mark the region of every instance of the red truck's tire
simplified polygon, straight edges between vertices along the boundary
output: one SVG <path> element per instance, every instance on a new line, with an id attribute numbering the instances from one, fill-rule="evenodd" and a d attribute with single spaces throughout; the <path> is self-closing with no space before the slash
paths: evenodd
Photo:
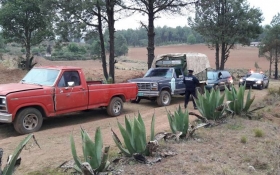
<path id="1" fill-rule="evenodd" d="M 122 99 L 118 97 L 113 97 L 115 98 L 112 98 L 110 103 L 107 107 L 107 111 L 108 115 L 112 116 L 113 117 L 117 116 L 121 114 L 123 109 L 123 103 Z"/>
<path id="2" fill-rule="evenodd" d="M 164 90 L 162 91 L 161 91 L 159 96 L 157 98 L 157 102 L 158 106 L 168 106 L 170 104 L 171 100 L 171 96 L 170 92 L 169 92 L 165 90 Z"/>
<path id="3" fill-rule="evenodd" d="M 14 129 L 20 134 L 27 134 L 38 131 L 41 127 L 43 122 L 43 118 L 41 113 L 38 109 L 29 107 L 31 108 L 25 108 L 19 111 L 16 116 L 15 120 L 13 124 L 14 125 Z"/>

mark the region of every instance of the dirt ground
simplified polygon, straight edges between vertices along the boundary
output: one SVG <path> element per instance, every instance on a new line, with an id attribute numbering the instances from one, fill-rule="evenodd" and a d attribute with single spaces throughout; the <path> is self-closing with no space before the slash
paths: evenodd
<path id="1" fill-rule="evenodd" d="M 118 134 L 117 120 L 124 123 L 124 115 L 133 116 L 140 112 L 143 118 L 147 128 L 149 128 L 152 115 L 155 114 L 156 118 L 156 132 L 165 131 L 169 131 L 169 126 L 167 118 L 167 110 L 174 111 L 179 105 L 183 106 L 184 101 L 184 97 L 175 97 L 172 101 L 171 105 L 167 107 L 158 107 L 155 103 L 143 100 L 140 104 L 125 103 L 124 108 L 124 114 L 115 118 L 108 117 L 105 110 L 93 110 L 77 114 L 73 114 L 57 118 L 52 118 L 44 121 L 42 129 L 34 134 L 37 140 L 40 145 L 40 149 L 33 144 L 29 144 L 26 150 L 21 153 L 22 160 L 22 164 L 18 169 L 17 174 L 28 174 L 26 172 L 39 171 L 45 168 L 55 168 L 65 161 L 72 158 L 70 147 L 70 135 L 73 133 L 79 155 L 81 155 L 81 148 L 80 127 L 82 127 L 93 137 L 96 128 L 101 127 L 104 145 L 114 145 L 110 130 L 112 127 Z M 258 49 L 254 47 L 239 47 L 231 52 L 231 56 L 226 64 L 226 68 L 242 68 L 249 69 L 254 68 L 255 61 L 264 70 L 268 70 L 268 62 L 263 58 L 258 58 Z M 142 75 L 146 70 L 145 68 L 136 70 L 128 70 L 138 66 L 146 64 L 146 48 L 130 48 L 127 57 L 118 59 L 134 60 L 130 62 L 125 62 L 119 61 L 119 66 L 127 70 L 116 69 L 116 81 L 121 82 L 133 77 Z M 53 62 L 37 57 L 38 66 L 53 65 L 75 65 L 83 68 L 87 78 L 96 79 L 102 79 L 101 61 L 59 61 Z M 0 147 L 4 149 L 4 158 L 11 154 L 18 144 L 25 136 L 18 136 L 11 124 L 0 125 Z M 155 49 L 156 55 L 171 52 L 198 52 L 205 53 L 209 58 L 211 66 L 214 67 L 214 50 L 209 49 L 203 45 L 178 45 L 180 46 L 158 47 Z M 27 72 L 14 69 L 7 69 L 1 65 L 0 83 L 18 82 Z M 255 103 L 260 102 L 267 94 L 267 90 L 253 90 L 253 93 L 256 97 Z M 174 174 L 168 171 L 150 171 L 157 175 L 161 172 L 165 174 Z M 271 87 L 279 87 L 279 81 L 271 81 Z M 137 174 L 137 167 L 133 173 L 129 168 L 125 170 L 131 174 Z M 191 102 L 188 110 L 193 111 Z M 190 148 L 195 152 L 195 147 Z M 151 174 L 144 171 L 143 174 Z M 194 120 L 193 115 L 190 120 Z M 208 142 L 206 144 L 210 145 L 212 143 Z M 182 159 L 181 155 L 178 159 Z"/>

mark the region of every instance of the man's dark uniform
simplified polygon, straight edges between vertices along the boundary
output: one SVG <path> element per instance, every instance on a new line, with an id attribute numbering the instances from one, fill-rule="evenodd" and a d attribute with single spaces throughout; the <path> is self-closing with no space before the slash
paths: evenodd
<path id="1" fill-rule="evenodd" d="M 194 76 L 192 75 L 193 71 L 194 70 L 189 70 L 188 69 L 189 73 L 188 75 L 184 77 L 185 91 L 185 103 L 184 107 L 186 108 L 188 104 L 190 96 L 191 95 L 196 98 L 196 94 L 195 89 L 196 91 L 196 85 L 199 84 L 199 80 Z M 193 104 L 195 109 L 196 109 L 196 105 L 194 100 L 193 99 Z"/>

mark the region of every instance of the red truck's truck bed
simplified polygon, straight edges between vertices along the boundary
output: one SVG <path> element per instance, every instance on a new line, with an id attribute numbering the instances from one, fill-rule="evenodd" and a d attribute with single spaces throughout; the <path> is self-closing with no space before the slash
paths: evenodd
<path id="1" fill-rule="evenodd" d="M 20 83 L 6 84 L 0 85 L 0 123 L 13 123 L 16 130 L 21 134 L 31 133 L 39 130 L 43 121 L 43 117 L 54 117 L 62 114 L 101 107 L 106 107 L 109 115 L 114 116 L 120 115 L 123 109 L 123 102 L 133 100 L 136 98 L 138 89 L 135 83 L 103 84 L 99 81 L 91 81 L 87 82 L 81 69 L 76 67 L 35 67 L 26 75 Z"/>

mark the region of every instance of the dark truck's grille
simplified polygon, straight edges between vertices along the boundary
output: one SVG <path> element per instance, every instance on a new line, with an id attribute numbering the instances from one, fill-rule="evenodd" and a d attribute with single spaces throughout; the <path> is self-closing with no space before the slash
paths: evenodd
<path id="1" fill-rule="evenodd" d="M 251 86 L 256 83 L 254 82 L 256 81 L 246 81 L 246 86 Z"/>
<path id="2" fill-rule="evenodd" d="M 151 83 L 137 83 L 138 87 L 138 90 L 150 90 L 151 88 Z"/>

